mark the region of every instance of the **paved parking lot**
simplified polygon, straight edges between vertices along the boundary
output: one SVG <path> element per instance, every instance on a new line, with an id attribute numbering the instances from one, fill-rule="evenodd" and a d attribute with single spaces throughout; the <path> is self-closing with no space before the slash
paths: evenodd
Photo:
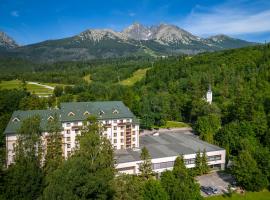
<path id="1" fill-rule="evenodd" d="M 227 192 L 228 185 L 233 183 L 233 178 L 230 174 L 226 174 L 223 172 L 214 172 L 212 173 L 200 176 L 196 178 L 200 185 L 200 186 L 204 186 L 208 187 L 209 186 L 214 187 L 218 189 L 218 193 L 216 194 L 222 194 L 225 192 Z M 201 191 L 201 194 L 204 196 L 208 196 L 208 195 Z"/>

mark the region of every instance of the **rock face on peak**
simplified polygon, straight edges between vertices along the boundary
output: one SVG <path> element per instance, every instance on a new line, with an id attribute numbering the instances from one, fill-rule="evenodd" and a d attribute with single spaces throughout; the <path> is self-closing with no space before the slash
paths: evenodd
<path id="1" fill-rule="evenodd" d="M 246 41 L 237 39 L 224 35 L 218 35 L 207 38 L 200 38 L 174 25 L 166 24 L 162 24 L 151 26 L 145 26 L 138 23 L 134 23 L 120 32 L 109 29 L 89 29 L 75 36 L 56 40 L 50 40 L 34 44 L 19 47 L 12 39 L 3 33 L 0 32 L 0 56 L 3 55 L 14 56 L 22 58 L 26 58 L 34 61 L 41 62 L 71 61 L 97 59 L 114 57 L 137 56 L 163 56 L 175 54 L 194 54 L 207 51 L 216 51 L 225 49 L 238 48 L 256 44 Z"/>
<path id="2" fill-rule="evenodd" d="M 98 42 L 104 39 L 124 39 L 124 35 L 119 32 L 116 32 L 112 30 L 108 29 L 89 29 L 79 34 L 78 37 L 79 37 L 83 40 L 91 40 L 97 42 Z"/>
<path id="3" fill-rule="evenodd" d="M 192 42 L 193 41 L 198 41 L 199 39 L 199 38 L 184 30 L 174 25 L 160 24 L 159 26 L 155 26 L 151 28 L 153 32 L 153 39 L 160 42 L 168 44 L 173 43 L 174 43 L 191 44 Z"/>
<path id="4" fill-rule="evenodd" d="M 199 40 L 199 38 L 184 30 L 174 25 L 162 24 L 156 26 L 146 27 L 138 23 L 135 23 L 128 27 L 128 28 L 124 29 L 122 33 L 128 37 L 128 38 L 136 40 L 154 40 L 162 44 L 175 43 L 180 43 L 187 44 L 191 43 L 192 40 Z"/>
<path id="5" fill-rule="evenodd" d="M 18 47 L 18 45 L 13 39 L 3 32 L 0 32 L 0 48 L 6 49 L 10 49 L 13 48 Z"/>
<path id="6" fill-rule="evenodd" d="M 131 25 L 125 29 L 124 29 L 122 33 L 128 37 L 129 38 L 136 40 L 147 40 L 151 39 L 152 35 L 152 33 L 150 29 L 149 28 L 142 25 L 138 23 L 135 23 Z"/>

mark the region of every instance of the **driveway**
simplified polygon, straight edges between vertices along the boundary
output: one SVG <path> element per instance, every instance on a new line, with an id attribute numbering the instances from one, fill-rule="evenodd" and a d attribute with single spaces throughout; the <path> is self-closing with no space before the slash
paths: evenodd
<path id="1" fill-rule="evenodd" d="M 227 192 L 228 185 L 233 183 L 234 179 L 233 178 L 230 174 L 227 174 L 223 172 L 212 172 L 212 173 L 196 177 L 196 179 L 200 185 L 201 186 L 209 186 L 214 187 L 218 189 L 218 193 L 216 194 L 222 194 L 225 192 Z M 201 194 L 204 196 L 208 196 L 203 192 L 201 190 Z"/>
<path id="2" fill-rule="evenodd" d="M 54 87 L 42 84 L 35 82 L 28 82 L 27 80 L 27 84 L 38 85 L 48 89 L 54 90 Z"/>

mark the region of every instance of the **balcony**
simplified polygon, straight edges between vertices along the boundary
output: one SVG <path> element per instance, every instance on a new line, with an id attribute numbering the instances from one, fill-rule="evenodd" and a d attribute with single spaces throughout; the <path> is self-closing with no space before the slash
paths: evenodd
<path id="1" fill-rule="evenodd" d="M 108 128 L 106 127 L 111 127 L 113 125 L 111 124 L 104 124 L 104 127 Z"/>

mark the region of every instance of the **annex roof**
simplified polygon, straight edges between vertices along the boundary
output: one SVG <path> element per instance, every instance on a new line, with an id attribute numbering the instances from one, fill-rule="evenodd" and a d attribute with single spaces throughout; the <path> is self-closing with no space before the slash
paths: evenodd
<path id="1" fill-rule="evenodd" d="M 210 144 L 201 140 L 195 136 L 191 134 L 179 133 L 172 132 L 170 133 L 161 133 L 157 136 L 149 135 L 144 135 L 140 136 L 140 148 L 146 147 L 151 155 L 152 159 L 160 158 L 177 156 L 183 154 L 183 155 L 194 154 L 200 150 L 201 151 L 206 150 L 206 152 L 224 150 L 224 149 L 219 147 L 215 145 Z M 117 163 L 123 163 L 127 162 L 140 161 L 140 155 L 141 151 L 128 149 L 115 150 L 115 156 Z"/>

